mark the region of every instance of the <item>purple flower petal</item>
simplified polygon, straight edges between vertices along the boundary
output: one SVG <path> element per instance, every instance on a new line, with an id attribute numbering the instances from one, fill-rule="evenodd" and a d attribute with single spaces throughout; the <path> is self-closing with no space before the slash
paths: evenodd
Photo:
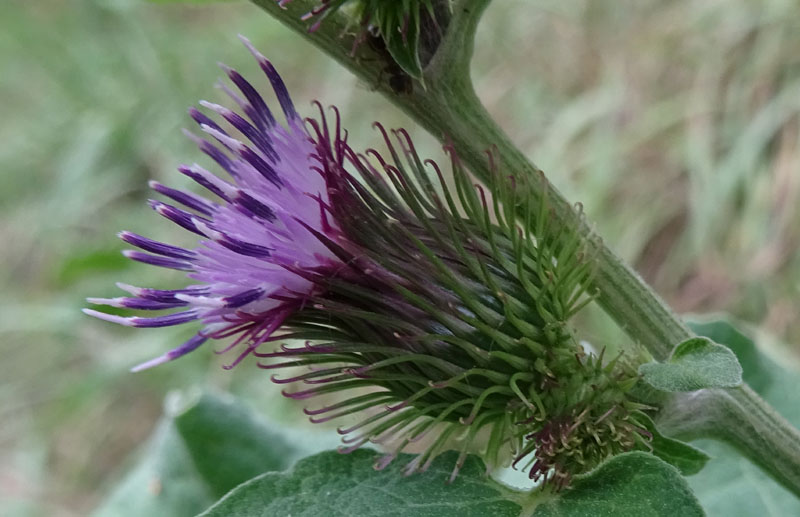
<path id="1" fill-rule="evenodd" d="M 131 297 L 93 298 L 88 301 L 109 306 L 156 311 L 186 306 L 186 311 L 149 318 L 116 316 L 86 308 L 88 315 L 126 326 L 153 327 L 176 325 L 200 319 L 204 328 L 195 338 L 178 348 L 135 369 L 149 367 L 190 352 L 207 339 L 236 338 L 229 347 L 244 346 L 233 364 L 237 363 L 271 337 L 290 315 L 304 305 L 321 277 L 303 273 L 340 261 L 328 248 L 339 236 L 338 226 L 324 207 L 330 207 L 326 182 L 316 156 L 320 154 L 298 116 L 285 85 L 270 62 L 243 40 L 255 57 L 275 93 L 288 122 L 288 128 L 278 124 L 257 89 L 236 71 L 225 68 L 228 78 L 238 87 L 243 97 L 221 85 L 239 107 L 239 112 L 217 104 L 200 101 L 206 112 L 190 107 L 189 114 L 208 138 L 185 132 L 229 177 L 225 179 L 198 165 L 182 165 L 177 169 L 221 200 L 216 203 L 190 192 L 173 189 L 152 180 L 149 186 L 187 209 L 156 200 L 149 201 L 153 210 L 185 229 L 204 238 L 192 250 L 156 241 L 128 231 L 119 233 L 121 238 L 142 251 L 127 250 L 123 253 L 131 259 L 151 265 L 186 271 L 199 285 L 170 290 L 142 288 L 119 284 Z"/>
<path id="2" fill-rule="evenodd" d="M 167 257 L 154 255 L 132 250 L 123 250 L 123 255 L 130 259 L 155 266 L 178 270 L 191 271 L 194 269 L 191 263 L 185 260 L 179 260 Z"/>
<path id="3" fill-rule="evenodd" d="M 163 355 L 143 363 L 131 368 L 131 372 L 139 372 L 176 359 L 196 349 L 204 343 L 208 338 L 201 334 L 197 334 L 180 346 L 173 349 Z"/>
<path id="4" fill-rule="evenodd" d="M 147 328 L 154 328 L 178 325 L 198 318 L 198 311 L 194 309 L 187 311 L 155 317 L 149 318 L 145 318 L 136 316 L 132 317 L 126 317 L 109 314 L 90 309 L 83 309 L 84 313 L 93 317 L 125 326 Z"/>
<path id="5" fill-rule="evenodd" d="M 215 209 L 215 204 L 194 194 L 174 189 L 169 188 L 155 181 L 149 181 L 150 188 L 160 193 L 189 208 L 191 208 L 207 216 L 212 214 Z"/>
<path id="6" fill-rule="evenodd" d="M 163 310 L 187 305 L 187 302 L 180 300 L 171 301 L 167 302 L 163 301 L 157 301 L 139 298 L 119 297 L 115 298 L 87 298 L 87 302 L 97 305 L 104 305 L 113 307 L 146 310 Z"/>
<path id="7" fill-rule="evenodd" d="M 180 259 L 190 260 L 196 256 L 195 252 L 149 239 L 127 231 L 121 231 L 118 235 L 122 240 L 143 250 L 169 257 Z"/>

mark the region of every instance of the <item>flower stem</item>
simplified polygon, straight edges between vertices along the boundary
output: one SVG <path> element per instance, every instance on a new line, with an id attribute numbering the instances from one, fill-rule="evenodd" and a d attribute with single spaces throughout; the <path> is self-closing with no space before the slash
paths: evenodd
<path id="1" fill-rule="evenodd" d="M 504 168 L 532 180 L 523 182 L 530 190 L 524 194 L 548 200 L 553 212 L 554 222 L 563 232 L 577 232 L 595 248 L 596 270 L 592 287 L 598 291 L 598 303 L 632 339 L 645 346 L 656 360 L 665 360 L 677 344 L 693 336 L 688 328 L 641 278 L 594 235 L 591 228 L 568 201 L 547 181 L 543 173 L 519 151 L 486 111 L 474 91 L 469 72 L 475 28 L 490 0 L 462 0 L 455 2 L 453 16 L 439 50 L 424 72 L 425 88 L 417 82 L 411 92 L 398 93 L 382 80 L 386 66 L 383 56 L 364 44 L 352 53 L 355 34 L 342 14 L 330 15 L 316 32 L 309 33 L 300 16 L 317 5 L 318 0 L 293 0 L 286 9 L 281 9 L 274 0 L 252 0 L 257 4 L 335 59 L 361 79 L 375 85 L 386 97 L 439 139 L 452 144 L 459 156 L 481 180 L 489 182 L 490 176 L 486 150 L 491 149 Z M 746 386 L 731 390 L 702 390 L 693 394 L 692 411 L 682 411 L 677 396 L 667 410 L 684 416 L 675 424 L 675 430 L 685 430 L 694 437 L 713 436 L 730 442 L 791 490 L 800 496 L 800 433 Z M 702 414 L 717 414 L 725 417 L 702 419 Z M 696 424 L 690 420 L 700 418 Z"/>
<path id="2" fill-rule="evenodd" d="M 786 488 L 798 495 L 800 484 L 800 432 L 785 422 L 780 415 L 748 386 L 731 389 L 709 389 L 686 393 L 674 394 L 664 406 L 657 423 L 661 431 L 680 439 L 714 438 L 728 443 L 753 462 L 761 467 Z"/>

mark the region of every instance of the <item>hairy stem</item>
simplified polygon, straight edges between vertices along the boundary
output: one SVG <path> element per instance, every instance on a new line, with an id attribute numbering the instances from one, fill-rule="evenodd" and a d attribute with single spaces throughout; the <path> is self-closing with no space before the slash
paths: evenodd
<path id="1" fill-rule="evenodd" d="M 787 489 L 797 493 L 800 486 L 800 432 L 784 422 L 780 416 L 748 386 L 732 389 L 709 389 L 686 393 L 675 394 L 664 406 L 657 424 L 663 432 L 680 439 L 715 438 L 729 443 L 745 456 L 768 472 Z"/>
<path id="2" fill-rule="evenodd" d="M 540 170 L 519 151 L 486 111 L 475 94 L 469 72 L 475 28 L 490 0 L 459 0 L 454 3 L 453 18 L 437 52 L 424 72 L 425 88 L 417 82 L 411 92 L 396 93 L 382 78 L 388 65 L 384 56 L 363 44 L 353 53 L 353 42 L 359 27 L 349 27 L 343 15 L 330 16 L 315 33 L 309 33 L 300 16 L 317 4 L 319 0 L 293 0 L 286 10 L 279 8 L 274 0 L 252 0 L 303 36 L 363 80 L 374 85 L 391 101 L 442 141 L 452 144 L 459 156 L 482 181 L 489 182 L 490 176 L 486 151 L 491 148 L 504 169 L 530 180 L 522 182 L 530 190 L 525 194 L 546 200 L 552 208 L 555 223 L 563 232 L 577 232 L 594 247 L 596 270 L 591 287 L 597 291 L 599 304 L 631 338 L 642 345 L 658 360 L 665 360 L 677 344 L 693 336 L 686 326 L 637 274 L 597 238 L 579 213 L 546 179 Z M 673 430 L 691 437 L 713 436 L 730 442 L 791 490 L 800 496 L 800 434 L 747 386 L 732 390 L 706 390 L 674 397 L 662 413 L 683 415 L 671 425 Z M 691 401 L 691 410 L 681 410 L 685 401 Z"/>

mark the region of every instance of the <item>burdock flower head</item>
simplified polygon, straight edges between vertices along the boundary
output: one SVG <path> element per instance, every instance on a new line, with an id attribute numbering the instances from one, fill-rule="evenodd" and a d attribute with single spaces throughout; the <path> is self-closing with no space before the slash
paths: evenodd
<path id="1" fill-rule="evenodd" d="M 153 317 L 122 317 L 86 309 L 87 314 L 132 327 L 158 327 L 200 321 L 198 333 L 186 343 L 134 369 L 150 367 L 185 355 L 209 340 L 231 339 L 223 351 L 235 351 L 230 367 L 253 355 L 264 369 L 294 368 L 290 377 L 272 377 L 275 383 L 292 384 L 283 394 L 300 401 L 323 395 L 327 404 L 304 409 L 314 423 L 361 415 L 356 424 L 339 429 L 348 452 L 371 440 L 388 450 L 376 467 L 383 468 L 403 450 L 423 450 L 407 467 L 407 473 L 425 469 L 437 454 L 452 447 L 462 450 L 453 477 L 470 451 L 483 454 L 489 468 L 511 461 L 534 477 L 564 486 L 574 474 L 590 469 L 611 454 L 646 446 L 649 436 L 629 392 L 637 377 L 622 364 L 587 353 L 576 339 L 568 321 L 590 298 L 584 288 L 593 271 L 586 243 L 573 235 L 552 231 L 546 198 L 524 197 L 526 178 L 504 176 L 488 156 L 493 179 L 488 189 L 473 184 L 451 147 L 452 182 L 434 162 L 421 160 L 405 130 L 387 131 L 377 123 L 389 154 L 372 149 L 360 154 L 350 147 L 336 111 L 330 125 L 321 106 L 319 119 L 300 119 L 274 67 L 246 41 L 276 93 L 288 124 L 278 124 L 257 90 L 238 73 L 226 68 L 227 76 L 240 92 L 224 87 L 242 114 L 206 101 L 189 112 L 205 136 L 188 135 L 227 174 L 225 180 L 195 164 L 178 168 L 211 193 L 209 198 L 151 183 L 153 190 L 183 207 L 160 201 L 150 202 L 158 213 L 201 237 L 196 249 L 184 249 L 123 231 L 120 238 L 143 251 L 125 252 L 133 260 L 188 272 L 193 284 L 175 291 L 119 285 L 133 296 L 108 299 L 89 299 L 92 303 L 136 309 L 174 312 Z"/>

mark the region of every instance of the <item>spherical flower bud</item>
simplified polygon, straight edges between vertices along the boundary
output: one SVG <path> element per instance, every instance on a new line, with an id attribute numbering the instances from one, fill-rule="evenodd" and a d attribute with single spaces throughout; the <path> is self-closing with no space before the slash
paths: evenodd
<path id="1" fill-rule="evenodd" d="M 125 252 L 134 261 L 186 271 L 196 283 L 180 290 L 165 290 L 119 285 L 134 296 L 89 300 L 93 303 L 172 313 L 153 317 L 122 317 L 86 309 L 92 316 L 134 327 L 157 327 L 201 321 L 200 331 L 184 344 L 133 369 L 140 370 L 186 355 L 210 339 L 232 339 L 224 351 L 236 351 L 229 368 L 252 354 L 263 369 L 300 368 L 300 372 L 272 378 L 274 382 L 288 385 L 283 394 L 296 400 L 333 397 L 333 402 L 304 409 L 313 423 L 360 416 L 359 422 L 341 429 L 345 453 L 373 441 L 388 451 L 375 467 L 386 467 L 401 451 L 422 450 L 406 468 L 407 473 L 425 470 L 437 454 L 454 446 L 461 450 L 453 478 L 470 451 L 482 454 L 489 468 L 509 463 L 527 470 L 531 478 L 564 487 L 574 475 L 592 468 L 609 455 L 647 446 L 649 436 L 637 416 L 644 407 L 629 395 L 637 375 L 618 361 L 607 362 L 583 350 L 568 322 L 591 298 L 584 289 L 594 271 L 587 245 L 576 233 L 554 230 L 546 196 L 537 200 L 524 195 L 528 179 L 503 175 L 488 156 L 493 179 L 488 189 L 474 184 L 451 147 L 452 187 L 437 163 L 421 160 L 405 130 L 387 131 L 378 123 L 388 154 L 371 149 L 359 154 L 350 146 L 335 109 L 331 124 L 319 104 L 320 117 L 302 122 L 272 64 L 246 42 L 275 91 L 288 124 L 279 124 L 255 88 L 234 70 L 224 69 L 239 92 L 224 86 L 241 113 L 207 101 L 189 112 L 206 136 L 188 135 L 228 175 L 224 179 L 195 164 L 178 168 L 212 194 L 214 200 L 151 182 L 152 189 L 184 208 L 157 200 L 150 204 L 160 214 L 202 238 L 195 249 L 184 249 L 123 231 L 120 238 L 143 251 Z"/>

